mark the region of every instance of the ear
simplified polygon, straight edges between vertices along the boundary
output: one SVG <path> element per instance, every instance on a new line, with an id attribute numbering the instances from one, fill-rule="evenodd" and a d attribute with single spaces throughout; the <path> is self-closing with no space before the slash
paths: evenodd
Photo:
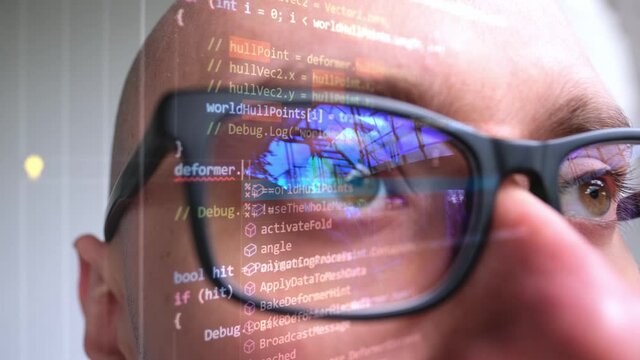
<path id="1" fill-rule="evenodd" d="M 75 242 L 75 247 L 79 256 L 80 266 L 79 289 L 80 300 L 85 319 L 85 337 L 84 344 L 87 355 L 92 359 L 121 359 L 125 358 L 118 345 L 117 322 L 117 314 L 121 313 L 120 304 L 117 299 L 114 291 L 107 280 L 108 276 L 108 266 L 107 253 L 109 245 L 90 235 L 86 235 L 78 238 Z"/>

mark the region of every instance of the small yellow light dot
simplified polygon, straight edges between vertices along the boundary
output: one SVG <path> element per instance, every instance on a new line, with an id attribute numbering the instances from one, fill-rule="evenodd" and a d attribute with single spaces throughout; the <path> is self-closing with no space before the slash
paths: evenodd
<path id="1" fill-rule="evenodd" d="M 24 162 L 24 168 L 29 179 L 35 181 L 39 179 L 44 169 L 45 164 L 43 159 L 38 155 L 29 155 Z"/>

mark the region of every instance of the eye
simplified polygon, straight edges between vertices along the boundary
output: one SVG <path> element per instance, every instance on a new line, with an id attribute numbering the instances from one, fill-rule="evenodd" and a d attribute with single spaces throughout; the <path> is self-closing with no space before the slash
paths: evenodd
<path id="1" fill-rule="evenodd" d="M 617 181 L 614 174 L 608 172 L 599 171 L 583 174 L 572 181 L 561 186 L 560 199 L 563 212 L 566 216 L 595 220 L 609 221 L 614 220 L 615 212 L 615 202 L 618 194 Z"/>
<path id="2" fill-rule="evenodd" d="M 600 217 L 606 214 L 610 210 L 612 198 L 610 195 L 605 183 L 602 179 L 593 179 L 587 183 L 579 185 L 579 200 L 587 211 L 592 215 Z"/>
<path id="3" fill-rule="evenodd" d="M 365 211 L 371 211 L 378 210 L 384 207 L 388 192 L 387 186 L 384 180 L 376 176 L 372 176 L 368 170 L 364 167 L 356 166 L 345 178 L 346 183 L 350 186 L 355 196 L 353 203 L 353 207 L 356 212 Z"/>
<path id="4" fill-rule="evenodd" d="M 344 199 L 351 205 L 344 214 L 348 217 L 352 217 L 361 215 L 367 217 L 373 217 L 386 214 L 390 211 L 401 210 L 405 210 L 412 206 L 410 199 L 416 195 L 410 188 L 404 175 L 400 168 L 394 168 L 372 174 L 368 169 L 363 166 L 357 165 L 344 177 L 344 181 L 350 186 L 352 191 L 350 200 Z"/>

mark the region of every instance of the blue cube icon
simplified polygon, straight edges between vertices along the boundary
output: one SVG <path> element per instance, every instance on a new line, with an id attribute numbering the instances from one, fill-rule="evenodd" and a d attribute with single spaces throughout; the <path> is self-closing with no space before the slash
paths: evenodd
<path id="1" fill-rule="evenodd" d="M 243 266 L 241 270 L 243 274 L 247 276 L 251 276 L 257 272 L 259 268 L 259 266 L 255 263 L 250 263 L 244 266 Z"/>
<path id="2" fill-rule="evenodd" d="M 249 316 L 253 314 L 255 311 L 255 304 L 252 302 L 247 302 L 244 306 L 244 313 Z"/>
<path id="3" fill-rule="evenodd" d="M 245 295 L 252 296 L 254 293 L 255 295 L 256 287 L 255 283 L 251 282 L 249 282 L 245 285 L 244 290 L 245 293 L 247 294 Z"/>
<path id="4" fill-rule="evenodd" d="M 245 334 L 250 335 L 256 330 L 256 326 L 254 322 L 250 320 L 244 324 L 243 331 Z"/>
<path id="5" fill-rule="evenodd" d="M 251 238 L 256 235 L 257 231 L 257 228 L 255 224 L 251 223 L 250 223 L 245 226 L 245 230 L 244 232 L 247 237 Z"/>
<path id="6" fill-rule="evenodd" d="M 257 253 L 257 247 L 254 243 L 247 245 L 244 249 L 244 255 L 248 257 L 251 257 Z"/>
<path id="7" fill-rule="evenodd" d="M 254 340 L 248 339 L 244 344 L 243 348 L 245 353 L 248 354 L 252 353 L 255 349 L 256 345 Z"/>

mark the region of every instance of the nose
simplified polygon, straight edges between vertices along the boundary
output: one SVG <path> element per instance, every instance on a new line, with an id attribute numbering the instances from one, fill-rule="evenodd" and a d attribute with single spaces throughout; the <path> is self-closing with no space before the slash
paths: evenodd
<path id="1" fill-rule="evenodd" d="M 558 213 L 515 182 L 507 182 L 499 189 L 488 242 L 474 270 L 462 288 L 440 312 L 443 338 L 443 343 L 447 343 L 447 334 L 456 339 L 456 352 L 466 358 L 623 359 L 640 359 L 640 294 L 617 274 L 603 256 Z M 451 347 L 446 357 L 451 358 Z"/>

